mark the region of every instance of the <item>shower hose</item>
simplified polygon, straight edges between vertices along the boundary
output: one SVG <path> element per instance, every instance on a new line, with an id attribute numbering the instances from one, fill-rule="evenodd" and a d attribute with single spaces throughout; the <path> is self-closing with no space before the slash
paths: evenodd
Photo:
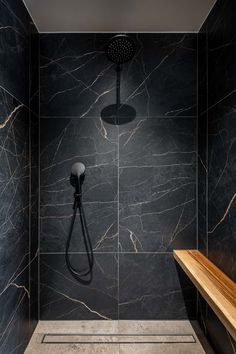
<path id="1" fill-rule="evenodd" d="M 85 215 L 82 200 L 82 196 L 81 192 L 75 192 L 74 197 L 73 214 L 70 226 L 68 238 L 66 244 L 66 249 L 65 256 L 66 262 L 68 269 L 74 278 L 79 282 L 85 285 L 87 285 L 91 283 L 93 275 L 94 258 L 91 240 L 89 234 Z M 88 263 L 88 267 L 84 269 L 77 270 L 72 266 L 69 254 L 69 250 L 73 232 L 75 222 L 78 210 L 80 219 L 81 227 Z"/>

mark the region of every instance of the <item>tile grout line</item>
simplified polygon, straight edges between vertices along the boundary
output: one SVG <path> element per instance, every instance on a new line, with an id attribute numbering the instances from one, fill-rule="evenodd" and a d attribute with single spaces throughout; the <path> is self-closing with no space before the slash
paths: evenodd
<path id="1" fill-rule="evenodd" d="M 208 158 L 209 160 L 208 141 L 208 103 L 209 105 L 208 98 L 209 93 L 208 86 L 208 25 L 206 28 L 206 74 L 206 96 L 207 94 L 206 101 L 206 106 L 207 104 L 206 111 L 206 122 L 207 120 L 206 129 L 206 162 L 207 168 L 205 181 L 206 185 L 206 198 L 205 196 L 206 202 L 206 226 L 205 224 L 206 230 L 206 256 L 209 257 L 208 242 L 208 191 L 209 193 L 208 186 L 209 172 L 209 168 L 208 164 L 209 164 Z"/>
<path id="2" fill-rule="evenodd" d="M 196 71 L 197 75 L 196 80 L 197 86 L 196 84 L 197 105 L 196 110 L 197 108 L 196 130 L 196 245 L 197 251 L 199 248 L 199 199 L 198 201 L 199 195 L 199 190 L 198 186 L 199 180 L 199 130 L 198 132 L 199 126 L 199 94 L 198 90 L 199 80 L 199 66 L 198 68 L 199 62 L 199 37 L 197 34 L 197 62 Z M 197 289 L 196 291 L 196 318 L 198 318 L 198 314 L 199 310 L 198 308 L 199 296 Z"/>
<path id="3" fill-rule="evenodd" d="M 118 133 L 118 151 L 117 158 L 118 156 L 117 174 L 118 178 L 117 183 L 117 189 L 118 209 L 117 211 L 118 217 L 117 221 L 118 225 L 118 250 L 117 248 L 118 254 L 117 253 L 118 263 L 118 277 L 117 282 L 118 280 L 117 288 L 118 292 L 117 293 L 117 311 L 118 323 L 117 325 L 118 329 L 117 329 L 119 334 L 120 332 L 120 309 L 119 305 L 120 301 L 120 254 L 119 250 L 120 244 L 120 209 L 119 194 L 120 184 L 119 186 L 120 162 L 120 136 L 119 134 L 120 132 L 119 123 L 117 127 Z M 118 344 L 118 353 L 120 353 L 120 344 Z"/>
<path id="4" fill-rule="evenodd" d="M 125 252 L 125 251 L 120 252 L 114 251 L 110 251 L 112 252 L 95 252 L 93 253 L 98 255 L 101 254 L 136 254 L 134 255 L 143 254 L 153 254 L 151 255 L 158 254 L 171 254 L 174 252 L 170 251 L 166 251 L 168 252 L 163 251 L 157 252 L 128 252 L 130 251 Z M 64 255 L 65 252 L 42 252 L 39 254 L 44 255 Z M 86 254 L 86 252 L 69 252 L 69 254 Z"/>
<path id="5" fill-rule="evenodd" d="M 29 329 L 30 331 L 31 317 L 31 299 L 32 301 L 31 294 L 31 241 L 31 225 L 32 219 L 31 221 L 32 213 L 32 195 L 31 197 L 32 191 L 31 185 L 32 181 L 32 144 L 31 135 L 32 131 L 31 120 L 31 113 L 29 110 L 28 115 L 28 125 L 29 123 L 28 129 L 29 138 L 28 136 L 29 149 L 29 192 L 28 190 L 29 206 L 28 214 L 29 220 L 28 225 L 29 231 L 28 229 L 29 257 L 29 267 L 28 271 L 29 279 L 28 278 L 29 284 L 29 310 L 28 314 L 29 318 Z M 32 37 L 30 32 L 29 45 L 29 68 L 28 72 L 29 78 L 29 85 L 28 90 L 29 100 L 28 104 L 30 107 L 31 95 L 31 84 L 32 84 L 31 80 L 32 80 L 31 76 L 32 54 L 31 49 L 32 41 Z M 31 24 L 30 26 L 29 25 L 31 31 Z"/>
<path id="6" fill-rule="evenodd" d="M 149 116 L 143 115 L 145 116 L 140 116 L 136 117 L 137 121 L 139 120 L 143 120 L 145 118 L 146 120 L 161 119 L 169 120 L 170 119 L 185 119 L 183 118 L 190 119 L 196 119 L 196 113 L 195 115 L 187 116 L 189 115 L 184 116 L 168 115 L 170 116 L 160 115 L 156 115 L 158 116 L 153 115 Z M 65 115 L 59 116 L 58 115 L 46 116 L 43 115 L 42 114 L 41 119 L 79 119 L 83 120 L 90 119 L 99 119 L 99 113 L 98 115 L 92 116 L 88 116 L 82 117 L 78 115 L 79 116 L 72 116 L 74 115 L 69 116 Z M 126 118 L 124 117 L 123 117 L 124 119 Z"/>
<path id="7" fill-rule="evenodd" d="M 122 32 L 120 31 L 39 31 L 39 33 L 43 35 L 46 34 L 48 35 L 53 34 L 116 34 L 116 33 L 120 34 Z M 195 34 L 199 33 L 199 30 L 196 30 L 192 31 L 138 31 L 140 32 L 134 31 L 125 31 L 125 33 L 129 33 L 138 34 L 136 33 L 143 34 L 187 34 Z"/>
<path id="8" fill-rule="evenodd" d="M 38 214 L 37 212 L 38 220 L 38 285 L 38 322 L 40 319 L 40 306 L 41 308 L 40 299 L 40 244 L 41 224 L 41 219 L 40 215 L 41 213 L 40 209 L 41 203 L 40 204 L 41 196 L 41 182 L 40 178 L 41 160 L 40 156 L 41 154 L 41 146 L 40 141 L 41 131 L 40 112 L 41 104 L 40 106 L 41 95 L 41 91 L 40 82 L 41 84 L 40 75 L 40 52 L 41 46 L 40 39 L 40 35 L 37 36 L 39 36 L 38 41 L 38 80 L 39 89 L 38 108 L 39 112 L 38 119 Z"/>
<path id="9" fill-rule="evenodd" d="M 198 209 L 199 205 L 198 200 L 198 178 L 199 166 L 198 162 L 199 156 L 199 150 L 198 137 L 199 139 L 198 133 L 198 129 L 199 125 L 198 124 L 199 114 L 198 103 L 199 105 L 198 94 L 198 48 L 199 50 L 198 35 L 197 38 L 197 65 L 196 69 L 197 73 L 196 82 L 196 92 L 197 98 L 196 96 L 197 104 L 197 117 L 195 126 L 196 132 L 196 248 L 199 249 L 199 236 L 198 217 Z"/>
<path id="10" fill-rule="evenodd" d="M 120 130 L 119 127 L 119 123 L 117 126 L 118 137 L 118 141 L 117 150 L 118 148 L 117 155 L 117 159 L 118 157 L 117 164 L 117 202 L 117 222 L 118 240 L 118 245 L 117 252 L 118 250 L 117 256 L 118 262 L 117 287 L 117 307 L 118 325 L 118 329 L 119 327 L 119 319 L 120 315 L 119 312 L 120 294 L 120 284 L 119 280 L 120 274 L 120 263 L 119 248 L 120 242 L 119 235 L 120 237 L 119 230 L 120 232 L 119 217 L 119 210 L 120 206 L 119 201 L 119 162 L 119 147 L 120 143 L 119 141 L 120 139 L 119 134 Z"/>

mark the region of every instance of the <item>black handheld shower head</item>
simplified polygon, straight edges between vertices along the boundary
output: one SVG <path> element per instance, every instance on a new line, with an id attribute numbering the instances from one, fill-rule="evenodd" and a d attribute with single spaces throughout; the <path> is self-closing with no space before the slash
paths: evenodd
<path id="1" fill-rule="evenodd" d="M 121 64 L 125 63 L 129 61 L 134 57 L 136 50 L 136 45 L 133 39 L 127 35 L 125 34 L 120 34 L 113 36 L 108 42 L 105 49 L 105 52 L 109 60 L 116 64 Z"/>
<path id="2" fill-rule="evenodd" d="M 93 268 L 94 262 L 93 249 L 89 233 L 82 201 L 82 184 L 84 180 L 85 176 L 85 165 L 81 162 L 73 164 L 71 169 L 70 182 L 73 187 L 75 187 L 74 200 L 73 208 L 74 210 L 72 217 L 68 236 L 66 244 L 65 255 L 66 264 L 71 275 L 78 281 L 84 285 L 87 285 L 91 283 L 93 276 Z M 69 252 L 75 223 L 76 219 L 77 211 L 79 211 L 79 217 L 81 225 L 81 229 L 88 262 L 88 267 L 81 269 L 76 269 L 73 265 L 70 258 L 70 252 Z"/>
<path id="3" fill-rule="evenodd" d="M 85 176 L 85 165 L 82 163 L 78 162 L 73 164 L 71 169 L 70 182 L 72 186 L 76 188 L 76 189 L 80 191 L 82 183 L 83 183 Z"/>
<path id="4" fill-rule="evenodd" d="M 85 165 L 83 163 L 79 162 L 75 163 L 72 166 L 71 170 L 71 174 L 78 177 L 78 178 L 83 174 L 85 173 Z"/>

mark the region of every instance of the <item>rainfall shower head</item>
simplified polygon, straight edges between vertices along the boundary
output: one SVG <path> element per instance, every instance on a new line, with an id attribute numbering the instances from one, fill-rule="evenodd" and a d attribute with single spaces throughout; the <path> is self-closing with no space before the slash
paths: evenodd
<path id="1" fill-rule="evenodd" d="M 103 108 L 101 112 L 101 118 L 106 122 L 114 125 L 127 123 L 135 118 L 136 112 L 134 108 L 129 105 L 125 104 L 121 104 L 121 80 L 122 64 L 123 64 L 132 60 L 136 52 L 136 42 L 132 38 L 125 34 L 119 34 L 112 37 L 108 42 L 105 48 L 105 54 L 109 60 L 116 64 L 116 102 L 115 104 L 111 104 Z"/>
<path id="2" fill-rule="evenodd" d="M 127 62 L 131 60 L 134 56 L 136 51 L 136 47 L 135 43 L 132 38 L 125 34 L 119 34 L 112 37 L 107 44 L 105 50 L 108 59 L 114 63 L 118 64 L 122 64 Z"/>

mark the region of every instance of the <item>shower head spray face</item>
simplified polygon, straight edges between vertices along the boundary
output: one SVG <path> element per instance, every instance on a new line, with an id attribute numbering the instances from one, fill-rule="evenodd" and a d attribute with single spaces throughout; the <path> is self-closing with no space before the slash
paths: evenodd
<path id="1" fill-rule="evenodd" d="M 134 56 L 136 51 L 136 47 L 135 43 L 132 38 L 131 38 L 125 34 L 118 34 L 120 35 L 116 35 L 109 40 L 105 49 L 106 54 L 109 60 L 116 64 L 122 64 L 127 62 L 131 60 Z"/>
<path id="2" fill-rule="evenodd" d="M 85 165 L 82 163 L 78 162 L 78 163 L 73 164 L 71 169 L 71 173 L 70 180 L 71 185 L 77 189 L 80 189 L 85 177 Z"/>
<path id="3" fill-rule="evenodd" d="M 83 174 L 85 173 L 85 165 L 83 163 L 77 162 L 79 163 L 74 163 L 72 166 L 71 170 L 71 174 L 74 176 L 77 176 L 78 178 Z"/>

